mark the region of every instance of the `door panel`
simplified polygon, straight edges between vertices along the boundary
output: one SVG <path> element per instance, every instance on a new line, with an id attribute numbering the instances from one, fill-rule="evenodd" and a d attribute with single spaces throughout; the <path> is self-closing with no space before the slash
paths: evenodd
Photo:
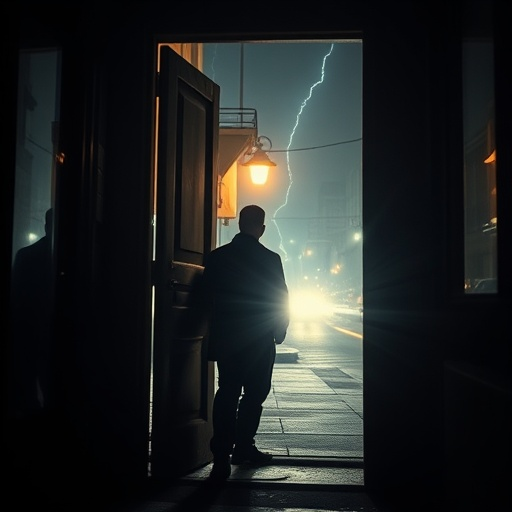
<path id="1" fill-rule="evenodd" d="M 209 441 L 212 433 L 211 411 L 214 389 L 214 365 L 207 361 L 204 339 L 204 325 L 196 319 L 191 320 L 196 282 L 203 272 L 204 256 L 212 249 L 215 240 L 218 126 L 219 87 L 169 48 L 162 46 L 161 53 L 157 179 L 156 235 L 154 273 L 155 308 L 154 315 L 152 424 L 151 441 L 151 474 L 158 477 L 182 475 L 210 461 Z"/>

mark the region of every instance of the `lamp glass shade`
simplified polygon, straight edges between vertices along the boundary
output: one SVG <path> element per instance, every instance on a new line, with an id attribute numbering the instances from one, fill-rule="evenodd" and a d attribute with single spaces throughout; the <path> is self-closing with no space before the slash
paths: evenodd
<path id="1" fill-rule="evenodd" d="M 257 185 L 262 185 L 266 183 L 268 177 L 269 167 L 268 165 L 249 165 L 250 169 L 251 177 L 252 182 Z"/>
<path id="2" fill-rule="evenodd" d="M 241 164 L 244 166 L 249 166 L 251 174 L 251 179 L 254 184 L 262 185 L 266 183 L 268 176 L 268 172 L 270 167 L 275 167 L 276 165 L 268 156 L 265 152 L 258 148 L 248 161 Z"/>

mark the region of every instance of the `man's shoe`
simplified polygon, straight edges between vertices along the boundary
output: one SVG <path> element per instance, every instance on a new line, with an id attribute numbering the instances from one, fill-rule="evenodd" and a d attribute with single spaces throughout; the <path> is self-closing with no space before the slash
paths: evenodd
<path id="1" fill-rule="evenodd" d="M 212 469 L 209 476 L 209 479 L 215 481 L 219 481 L 226 480 L 230 476 L 231 472 L 231 466 L 229 458 L 225 459 L 224 458 L 220 460 L 214 461 Z"/>
<path id="2" fill-rule="evenodd" d="M 242 449 L 235 447 L 231 460 L 231 464 L 235 465 L 248 464 L 262 465 L 269 464 L 273 457 L 273 455 L 269 453 L 262 452 L 256 448 L 257 447 L 253 445 L 246 449 Z"/>

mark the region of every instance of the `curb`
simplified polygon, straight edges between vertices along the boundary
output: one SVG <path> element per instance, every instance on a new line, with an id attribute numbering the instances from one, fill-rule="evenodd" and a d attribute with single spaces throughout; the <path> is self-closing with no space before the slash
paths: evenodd
<path id="1" fill-rule="evenodd" d="M 276 349 L 276 354 L 275 363 L 293 363 L 297 361 L 299 353 L 298 349 L 293 348 L 289 347 L 285 347 L 277 346 Z"/>

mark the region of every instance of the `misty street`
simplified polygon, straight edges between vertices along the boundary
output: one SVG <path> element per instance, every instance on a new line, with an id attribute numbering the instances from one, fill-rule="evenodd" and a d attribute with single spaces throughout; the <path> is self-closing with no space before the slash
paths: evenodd
<path id="1" fill-rule="evenodd" d="M 304 314 L 300 315 L 292 315 L 287 337 L 282 347 L 287 349 L 292 348 L 298 350 L 298 356 L 295 364 L 313 367 L 337 367 L 343 371 L 358 378 L 362 376 L 362 330 L 363 326 L 359 308 L 348 308 L 334 307 L 326 313 L 317 316 Z"/>

